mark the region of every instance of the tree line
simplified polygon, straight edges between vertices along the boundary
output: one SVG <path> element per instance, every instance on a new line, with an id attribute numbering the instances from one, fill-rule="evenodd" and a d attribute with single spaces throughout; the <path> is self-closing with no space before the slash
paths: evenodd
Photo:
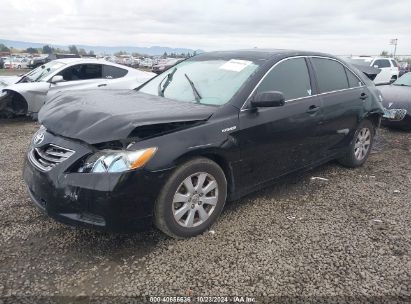
<path id="1" fill-rule="evenodd" d="M 84 56 L 88 55 L 93 56 L 95 55 L 93 49 L 88 52 L 83 48 L 79 48 L 75 45 L 69 45 L 68 49 L 56 48 L 49 45 L 45 45 L 40 48 L 36 48 L 30 47 L 21 51 L 11 47 L 7 47 L 5 44 L 0 44 L 0 52 L 19 52 L 33 54 L 51 54 L 55 53 L 66 54 L 74 54 Z M 189 52 L 185 53 L 183 52 L 179 54 L 174 52 L 170 53 L 164 52 L 161 58 L 187 58 L 196 55 L 196 50 L 192 54 Z M 114 56 L 128 55 L 130 54 L 124 51 L 121 51 L 114 53 Z M 131 53 L 132 56 L 137 57 L 147 57 L 145 54 Z"/>

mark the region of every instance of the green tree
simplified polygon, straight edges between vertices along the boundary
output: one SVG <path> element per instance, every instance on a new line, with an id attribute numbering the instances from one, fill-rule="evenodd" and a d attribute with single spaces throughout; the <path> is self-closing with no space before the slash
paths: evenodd
<path id="1" fill-rule="evenodd" d="M 53 47 L 53 52 L 61 54 L 69 53 L 67 50 L 58 48 L 54 49 Z"/>
<path id="2" fill-rule="evenodd" d="M 78 55 L 79 53 L 79 52 L 76 46 L 75 45 L 72 45 L 68 46 L 69 53 Z"/>
<path id="3" fill-rule="evenodd" d="M 30 47 L 26 49 L 25 52 L 31 54 L 37 54 L 38 52 L 38 50 L 34 48 Z"/>
<path id="4" fill-rule="evenodd" d="M 82 56 L 87 55 L 87 53 L 85 49 L 84 48 L 80 48 L 78 51 L 78 54 Z"/>
<path id="5" fill-rule="evenodd" d="M 388 51 L 383 50 L 380 55 L 380 56 L 384 56 L 382 57 L 387 56 L 388 56 Z"/>
<path id="6" fill-rule="evenodd" d="M 113 54 L 116 56 L 127 55 L 127 52 L 123 51 L 120 51 Z"/>
<path id="7" fill-rule="evenodd" d="M 88 54 L 89 55 L 90 55 L 94 56 L 95 54 L 93 50 L 90 50 Z"/>
<path id="8" fill-rule="evenodd" d="M 0 51 L 3 52 L 9 52 L 10 50 L 8 47 L 3 44 L 0 44 Z"/>
<path id="9" fill-rule="evenodd" d="M 53 48 L 48 45 L 44 45 L 42 48 L 42 53 L 45 54 L 52 54 L 53 52 Z"/>

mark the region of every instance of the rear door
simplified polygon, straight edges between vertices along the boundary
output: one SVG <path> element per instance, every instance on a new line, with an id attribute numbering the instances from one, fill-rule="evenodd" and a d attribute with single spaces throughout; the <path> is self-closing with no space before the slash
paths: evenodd
<path id="1" fill-rule="evenodd" d="M 310 74 L 305 58 L 298 57 L 284 60 L 274 66 L 265 76 L 255 90 L 255 94 L 268 91 L 279 91 L 283 93 L 286 101 L 284 106 L 253 109 L 247 104 L 239 114 L 240 130 L 237 134 L 246 173 L 237 182 L 239 187 L 244 189 L 264 182 L 300 168 L 312 162 L 316 157 L 316 152 L 320 147 L 318 146 L 317 129 L 321 119 L 321 99 L 314 95 Z"/>
<path id="2" fill-rule="evenodd" d="M 368 98 L 368 91 L 362 82 L 352 71 L 335 59 L 320 57 L 312 57 L 310 60 L 315 71 L 319 91 L 319 95 L 322 100 L 322 108 L 323 120 L 319 129 L 321 141 L 321 153 L 322 157 L 330 157 L 336 154 L 348 145 L 356 128 L 358 123 L 358 119 L 361 115 L 364 107 L 363 104 Z"/>

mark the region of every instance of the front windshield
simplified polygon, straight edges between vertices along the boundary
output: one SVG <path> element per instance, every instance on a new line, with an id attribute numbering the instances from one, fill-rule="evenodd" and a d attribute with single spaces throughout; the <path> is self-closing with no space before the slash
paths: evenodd
<path id="1" fill-rule="evenodd" d="M 228 102 L 257 68 L 259 66 L 251 61 L 234 59 L 228 60 L 221 59 L 205 60 L 200 60 L 192 59 L 183 62 L 166 71 L 150 81 L 138 90 L 148 94 L 162 96 L 179 101 L 194 102 L 211 105 L 222 105 Z"/>
<path id="2" fill-rule="evenodd" d="M 25 75 L 30 81 L 34 82 L 38 82 L 44 80 L 47 76 L 51 74 L 66 64 L 56 61 L 52 61 L 50 62 L 38 67 Z"/>
<path id="3" fill-rule="evenodd" d="M 408 73 L 407 73 L 402 76 L 397 80 L 393 83 L 393 85 L 404 86 L 411 86 L 411 72 L 410 72 Z"/>

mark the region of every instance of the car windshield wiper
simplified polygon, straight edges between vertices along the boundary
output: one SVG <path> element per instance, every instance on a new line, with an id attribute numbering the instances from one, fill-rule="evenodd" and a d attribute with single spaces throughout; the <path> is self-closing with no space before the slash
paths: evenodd
<path id="1" fill-rule="evenodd" d="M 158 96 L 164 97 L 164 93 L 166 89 L 173 79 L 173 76 L 177 69 L 178 68 L 174 68 L 172 72 L 168 73 L 162 80 L 159 84 L 158 87 Z M 162 83 L 163 83 L 165 79 L 167 79 L 163 87 L 162 88 Z"/>
<path id="2" fill-rule="evenodd" d="M 195 86 L 191 79 L 189 78 L 187 74 L 184 74 L 184 75 L 188 81 L 192 89 L 196 102 L 199 103 L 202 97 L 201 96 Z"/>

